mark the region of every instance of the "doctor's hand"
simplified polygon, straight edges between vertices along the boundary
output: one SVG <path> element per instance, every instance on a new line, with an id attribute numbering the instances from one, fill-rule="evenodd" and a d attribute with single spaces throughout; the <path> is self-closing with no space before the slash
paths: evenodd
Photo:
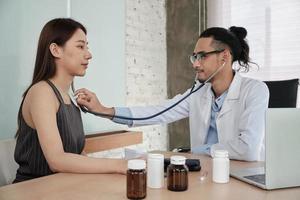
<path id="1" fill-rule="evenodd" d="M 79 105 L 83 106 L 89 110 L 90 111 L 103 113 L 111 115 L 114 115 L 115 113 L 114 108 L 109 108 L 102 105 L 98 99 L 95 93 L 92 92 L 87 89 L 83 88 L 76 90 L 74 95 L 77 96 L 76 100 Z"/>

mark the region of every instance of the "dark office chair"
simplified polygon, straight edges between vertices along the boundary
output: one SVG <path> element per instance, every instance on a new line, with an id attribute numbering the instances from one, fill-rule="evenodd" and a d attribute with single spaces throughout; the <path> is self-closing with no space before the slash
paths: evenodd
<path id="1" fill-rule="evenodd" d="M 271 81 L 265 81 L 266 84 L 269 89 L 270 95 L 268 108 L 295 108 L 297 104 L 297 94 L 299 82 L 299 79 L 293 79 L 289 80 Z"/>

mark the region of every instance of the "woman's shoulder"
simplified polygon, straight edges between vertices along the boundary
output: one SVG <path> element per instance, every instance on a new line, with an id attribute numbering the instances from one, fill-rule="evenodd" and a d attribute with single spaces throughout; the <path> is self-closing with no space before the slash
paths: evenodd
<path id="1" fill-rule="evenodd" d="M 39 82 L 31 86 L 31 87 L 28 91 L 28 96 L 31 100 L 35 99 L 42 100 L 47 102 L 52 101 L 57 98 L 56 97 L 54 92 L 50 85 L 45 81 L 39 81 Z"/>

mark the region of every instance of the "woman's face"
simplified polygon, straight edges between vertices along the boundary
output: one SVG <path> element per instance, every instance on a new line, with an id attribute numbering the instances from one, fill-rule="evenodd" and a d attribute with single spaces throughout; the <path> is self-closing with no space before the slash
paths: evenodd
<path id="1" fill-rule="evenodd" d="M 89 60 L 93 57 L 92 56 L 88 49 L 88 44 L 86 36 L 84 32 L 80 29 L 78 29 L 73 35 L 65 44 L 62 48 L 61 55 L 59 61 L 59 67 L 61 67 L 69 74 L 73 76 L 84 76 L 88 67 Z"/>

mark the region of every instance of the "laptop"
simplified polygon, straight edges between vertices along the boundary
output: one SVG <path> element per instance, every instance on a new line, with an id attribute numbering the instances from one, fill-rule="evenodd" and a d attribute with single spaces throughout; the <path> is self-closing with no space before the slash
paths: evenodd
<path id="1" fill-rule="evenodd" d="M 233 177 L 267 190 L 300 186 L 300 109 L 294 108 L 272 108 L 267 110 L 266 115 L 265 140 L 265 160 L 264 167 L 256 168 L 247 168 L 235 170 L 236 171 L 231 170 L 229 174 Z"/>

